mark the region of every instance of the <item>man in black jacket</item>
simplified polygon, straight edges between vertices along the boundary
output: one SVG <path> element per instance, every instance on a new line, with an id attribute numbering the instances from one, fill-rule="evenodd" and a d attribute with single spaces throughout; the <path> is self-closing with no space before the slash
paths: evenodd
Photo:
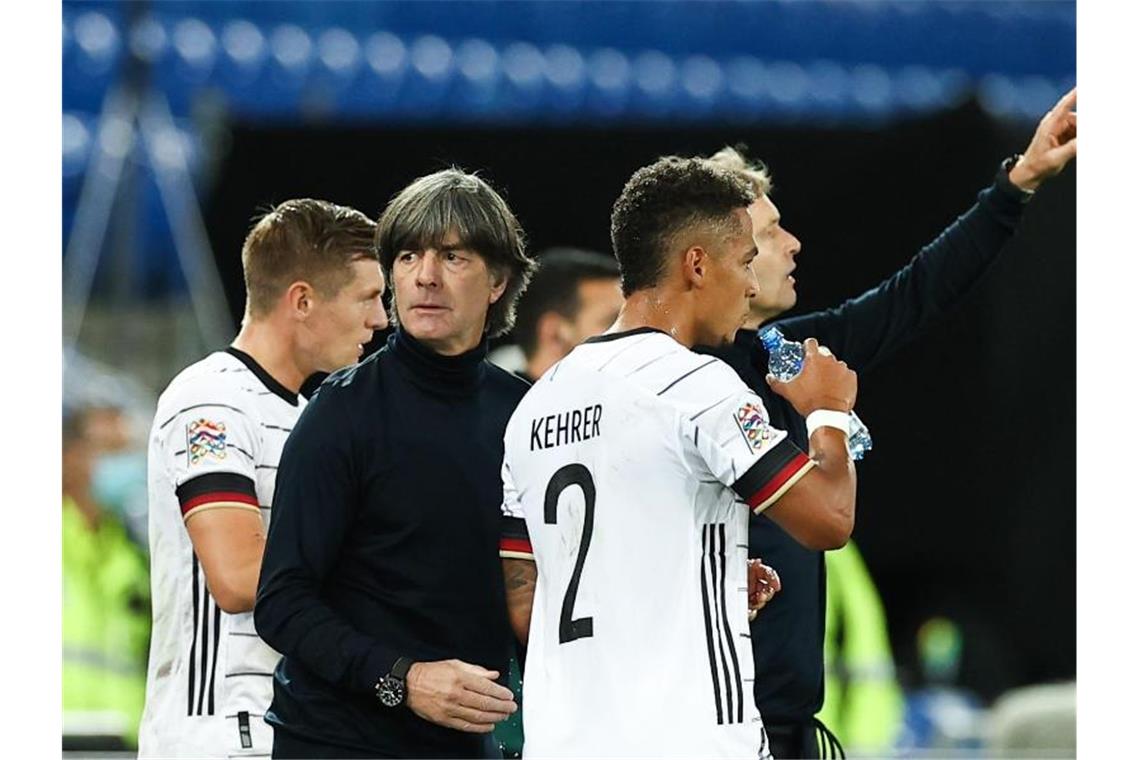
<path id="1" fill-rule="evenodd" d="M 297 423 L 283 451 L 255 610 L 258 634 L 284 655 L 274 676 L 274 699 L 265 719 L 275 730 L 273 757 L 499 757 L 490 731 L 517 708 L 505 685 L 511 636 L 499 553 L 502 491 L 500 476 L 505 425 L 528 384 L 486 361 L 487 340 L 511 328 L 516 300 L 535 267 L 525 254 L 522 230 L 502 198 L 481 179 L 452 168 L 416 180 L 393 199 L 379 220 L 375 243 L 393 293 L 394 334 L 377 354 L 328 378 Z"/>
<path id="2" fill-rule="evenodd" d="M 1016 229 L 1024 206 L 1044 180 L 1060 172 L 1076 155 L 1076 90 L 1071 91 L 1043 118 L 1024 154 L 1004 162 L 993 185 L 980 193 L 976 204 L 926 247 L 906 266 L 878 286 L 837 307 L 776 322 L 789 340 L 817 339 L 863 378 L 961 300 L 987 269 Z M 804 548 L 763 514 L 750 518 L 750 557 L 760 557 L 779 572 L 783 587 L 751 627 L 756 674 L 754 692 L 777 758 L 819 758 L 819 745 L 836 741 L 814 717 L 823 704 L 823 644 L 826 588 L 823 553 Z M 786 430 L 799 446 L 807 445 L 805 420 L 766 384 L 768 355 L 756 338 L 757 328 L 792 307 L 797 299 L 792 272 L 801 243 L 780 225 L 779 211 L 769 198 L 770 178 L 762 165 L 752 166 L 732 148 L 723 149 L 708 160 L 736 171 L 751 181 L 759 196 L 750 208 L 758 254 L 753 264 L 760 287 L 753 301 L 751 319 L 730 347 L 703 350 L 726 361 L 762 397 L 775 427 Z"/>

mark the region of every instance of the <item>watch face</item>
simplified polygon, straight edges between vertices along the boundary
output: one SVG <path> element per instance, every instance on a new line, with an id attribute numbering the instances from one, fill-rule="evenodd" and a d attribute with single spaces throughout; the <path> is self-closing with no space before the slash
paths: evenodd
<path id="1" fill-rule="evenodd" d="M 387 676 L 378 684 L 377 691 L 377 696 L 381 703 L 388 707 L 396 707 L 403 703 L 405 691 L 404 685 L 400 680 Z"/>

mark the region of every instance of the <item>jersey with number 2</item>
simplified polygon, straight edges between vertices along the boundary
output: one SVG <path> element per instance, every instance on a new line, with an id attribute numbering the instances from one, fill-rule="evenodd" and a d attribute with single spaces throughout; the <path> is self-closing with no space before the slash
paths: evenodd
<path id="1" fill-rule="evenodd" d="M 746 572 L 748 509 L 763 511 L 814 465 L 783 431 L 770 427 L 762 401 L 720 360 L 691 352 L 661 331 L 644 328 L 596 337 L 578 347 L 539 380 L 516 409 L 505 434 L 504 521 L 503 557 L 535 558 L 538 576 L 529 637 L 523 698 L 525 754 L 534 757 L 767 757 L 767 738 L 752 696 L 753 661 L 748 639 Z"/>

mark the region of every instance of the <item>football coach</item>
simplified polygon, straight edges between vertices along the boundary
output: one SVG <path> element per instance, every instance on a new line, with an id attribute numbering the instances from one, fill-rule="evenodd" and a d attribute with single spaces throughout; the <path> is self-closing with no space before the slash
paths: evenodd
<path id="1" fill-rule="evenodd" d="M 328 378 L 299 419 L 283 450 L 255 609 L 256 631 L 284 656 L 274 674 L 274 698 L 265 719 L 274 729 L 273 757 L 501 757 L 490 731 L 518 708 L 505 682 L 511 639 L 500 559 L 503 435 L 508 418 L 529 386 L 486 360 L 488 341 L 513 325 L 515 305 L 536 264 L 526 256 L 522 229 L 503 199 L 481 178 L 452 168 L 417 179 L 393 198 L 379 219 L 375 242 L 393 295 L 394 333 L 378 353 Z"/>

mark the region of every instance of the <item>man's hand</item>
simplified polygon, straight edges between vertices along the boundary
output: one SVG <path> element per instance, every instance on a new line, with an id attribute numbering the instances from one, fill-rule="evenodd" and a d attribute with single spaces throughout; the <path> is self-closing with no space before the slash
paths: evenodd
<path id="1" fill-rule="evenodd" d="M 781 588 L 781 582 L 775 569 L 764 564 L 760 558 L 748 559 L 748 593 L 749 621 L 754 620 L 759 611 L 768 603 Z"/>
<path id="2" fill-rule="evenodd" d="M 517 711 L 512 692 L 494 681 L 499 673 L 454 659 L 443 661 L 413 663 L 406 680 L 408 707 L 420 717 L 431 722 L 460 731 L 475 733 L 490 733 L 496 724 Z"/>
<path id="3" fill-rule="evenodd" d="M 857 394 L 857 376 L 845 363 L 836 359 L 826 347 L 820 347 L 813 337 L 804 341 L 805 356 L 802 370 L 797 377 L 786 383 L 777 380 L 770 373 L 766 379 L 772 390 L 789 401 L 801 416 L 807 417 L 811 412 L 822 409 L 849 413 L 854 406 Z"/>
<path id="4" fill-rule="evenodd" d="M 1029 145 L 1009 174 L 1010 181 L 1023 190 L 1034 191 L 1048 178 L 1057 174 L 1075 157 L 1077 149 L 1077 115 L 1074 109 L 1078 91 L 1074 88 L 1068 93 L 1042 118 Z"/>

